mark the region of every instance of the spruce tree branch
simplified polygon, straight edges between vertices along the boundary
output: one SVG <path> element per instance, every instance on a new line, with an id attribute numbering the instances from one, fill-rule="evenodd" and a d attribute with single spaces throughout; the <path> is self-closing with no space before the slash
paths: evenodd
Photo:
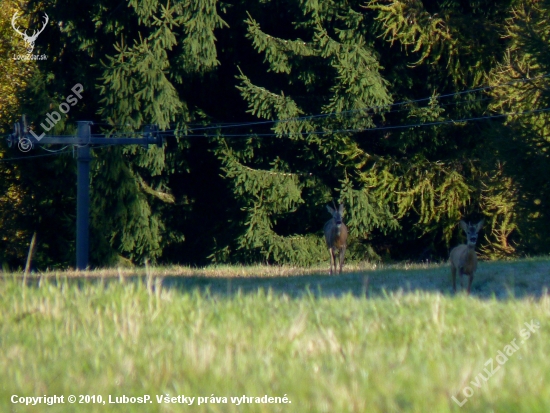
<path id="1" fill-rule="evenodd" d="M 154 189 L 146 183 L 140 175 L 136 173 L 137 178 L 142 188 L 146 193 L 151 195 L 166 203 L 175 204 L 175 197 L 171 194 L 157 190 Z"/>

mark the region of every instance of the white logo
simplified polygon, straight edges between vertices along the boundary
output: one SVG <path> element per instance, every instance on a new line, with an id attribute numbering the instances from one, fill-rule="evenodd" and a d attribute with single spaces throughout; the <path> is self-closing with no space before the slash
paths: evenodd
<path id="1" fill-rule="evenodd" d="M 45 28 L 49 20 L 48 14 L 44 13 L 44 17 L 45 21 L 44 20 L 43 27 L 38 31 L 33 29 L 33 34 L 30 36 L 26 34 L 28 29 L 22 32 L 16 27 L 15 22 L 18 17 L 18 11 L 13 16 L 11 21 L 13 29 L 20 35 L 22 36 L 26 44 L 26 48 L 29 55 L 33 53 L 35 42 L 39 35 Z"/>

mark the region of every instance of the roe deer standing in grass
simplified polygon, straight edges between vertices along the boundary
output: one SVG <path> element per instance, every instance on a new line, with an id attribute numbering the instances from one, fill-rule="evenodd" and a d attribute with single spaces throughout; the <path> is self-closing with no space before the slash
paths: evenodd
<path id="1" fill-rule="evenodd" d="M 461 287 L 463 287 L 462 281 L 462 277 L 464 274 L 469 276 L 467 291 L 469 295 L 474 275 L 477 268 L 477 256 L 475 249 L 479 230 L 483 227 L 483 219 L 475 225 L 467 224 L 465 221 L 461 220 L 460 225 L 466 234 L 467 238 L 467 245 L 462 244 L 454 248 L 450 253 L 451 273 L 452 277 L 453 289 L 456 293 L 456 271 L 458 270 L 460 278 Z"/>
<path id="2" fill-rule="evenodd" d="M 346 249 L 346 244 L 348 233 L 347 227 L 343 222 L 342 217 L 344 210 L 343 204 L 340 204 L 338 210 L 327 205 L 327 209 L 332 216 L 332 219 L 326 222 L 324 226 L 324 233 L 327 246 L 329 248 L 330 258 L 330 269 L 329 274 L 332 275 L 334 266 L 334 271 L 336 271 L 335 255 L 334 257 L 335 250 L 339 250 L 339 266 L 340 264 L 339 273 L 341 274 L 344 262 L 344 258 Z"/>

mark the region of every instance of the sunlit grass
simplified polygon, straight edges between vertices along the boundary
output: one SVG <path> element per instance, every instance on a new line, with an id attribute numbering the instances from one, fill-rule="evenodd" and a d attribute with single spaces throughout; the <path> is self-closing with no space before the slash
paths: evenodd
<path id="1" fill-rule="evenodd" d="M 505 263 L 481 263 L 478 280 L 478 297 L 448 294 L 448 269 L 446 265 L 386 267 L 353 270 L 339 277 L 305 273 L 263 276 L 263 267 L 233 269 L 234 273 L 182 274 L 172 280 L 185 279 L 187 283 L 167 282 L 173 274 L 167 269 L 148 269 L 150 277 L 131 278 L 127 276 L 82 281 L 60 274 L 33 279 L 29 286 L 23 286 L 21 276 L 5 275 L 0 281 L 0 372 L 0 411 L 66 412 L 73 411 L 182 412 L 320 412 L 477 411 L 550 412 L 550 348 L 549 331 L 550 300 L 539 288 L 547 282 L 549 262 L 542 259 Z M 523 299 L 484 294 L 484 289 L 502 275 L 516 293 L 537 282 L 537 295 L 523 294 Z M 515 338 L 519 348 L 486 382 L 479 379 L 491 358 L 497 368 L 496 355 Z M 29 406 L 13 405 L 11 396 L 65 395 L 65 404 Z M 233 404 L 230 397 L 287 396 L 292 404 Z M 108 397 L 151 395 L 151 404 L 108 404 Z M 196 397 L 193 406 L 157 403 L 156 395 Z M 69 404 L 66 398 L 70 395 L 101 395 L 106 404 Z M 527 340 L 520 332 L 534 319 L 541 325 Z M 227 398 L 227 403 L 210 403 L 211 396 Z M 463 394 L 467 386 L 474 392 L 469 398 Z M 451 398 L 467 402 L 460 408 Z M 198 406 L 198 397 L 210 399 Z"/>
<path id="2" fill-rule="evenodd" d="M 94 278 L 109 277 L 145 276 L 149 274 L 156 276 L 194 276 L 217 277 L 279 277 L 318 274 L 328 274 L 328 265 L 319 265 L 307 267 L 301 267 L 286 265 L 210 265 L 205 267 L 177 266 L 143 266 L 112 268 L 101 268 L 81 271 L 73 270 L 67 270 L 63 271 L 53 270 L 36 271 L 27 276 L 31 278 L 41 277 L 55 277 L 60 275 L 64 277 L 90 277 Z M 402 270 L 436 268 L 447 264 L 445 263 L 398 263 L 386 264 L 374 262 L 363 262 L 359 263 L 346 264 L 344 273 L 349 273 L 385 269 Z M 21 271 L 12 273 L 19 275 Z"/>

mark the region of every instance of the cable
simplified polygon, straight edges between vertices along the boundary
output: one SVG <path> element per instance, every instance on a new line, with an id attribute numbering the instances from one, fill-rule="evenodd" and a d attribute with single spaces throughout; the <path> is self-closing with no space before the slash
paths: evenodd
<path id="1" fill-rule="evenodd" d="M 431 126 L 443 124 L 455 124 L 473 121 L 483 120 L 506 117 L 509 116 L 521 116 L 529 114 L 539 113 L 543 112 L 550 111 L 550 107 L 540 109 L 521 112 L 513 112 L 502 114 L 487 116 L 467 118 L 456 120 L 449 120 L 417 124 L 407 125 L 399 125 L 383 127 L 379 127 L 367 129 L 363 129 L 362 131 L 388 130 L 391 129 L 408 128 L 422 126 Z"/>
<path id="2" fill-rule="evenodd" d="M 466 122 L 500 118 L 510 116 L 519 116 L 550 111 L 550 107 L 546 108 L 520 112 L 511 112 L 502 114 L 476 117 L 446 120 L 423 123 L 376 127 L 372 128 L 350 129 L 344 129 L 320 131 L 300 132 L 299 135 L 304 135 L 315 134 L 320 135 L 338 133 L 367 132 L 384 130 L 410 128 L 416 127 L 442 125 L 443 124 L 457 124 Z M 250 133 L 246 134 L 224 134 L 220 136 L 227 137 L 272 137 L 279 136 L 282 134 L 270 133 Z M 185 135 L 185 137 L 218 137 L 218 134 L 197 134 L 195 135 Z M 291 135 L 287 133 L 281 135 Z"/>
<path id="3" fill-rule="evenodd" d="M 27 156 L 12 158 L 0 159 L 0 162 L 6 162 L 22 160 L 23 160 L 42 157 L 55 156 L 65 153 L 70 153 L 70 151 L 64 151 L 66 152 L 47 153 L 49 154 L 35 155 Z"/>
<path id="4" fill-rule="evenodd" d="M 53 153 L 61 152 L 65 150 L 69 145 L 66 145 L 66 146 L 58 150 L 51 150 L 46 148 L 42 146 L 39 146 L 39 148 L 45 151 Z"/>
<path id="5" fill-rule="evenodd" d="M 417 127 L 443 125 L 446 124 L 456 124 L 475 121 L 494 119 L 511 116 L 520 116 L 550 111 L 550 107 L 545 108 L 520 112 L 511 112 L 502 114 L 456 119 L 438 121 L 403 125 L 383 126 L 371 128 L 349 129 L 342 129 L 319 131 L 300 132 L 298 134 L 302 136 L 309 135 L 325 135 L 337 133 L 349 133 L 366 132 L 386 130 L 412 128 Z M 222 134 L 223 137 L 243 138 L 254 137 L 275 137 L 282 134 L 272 133 L 246 133 L 244 134 Z M 204 138 L 219 137 L 219 134 L 190 134 L 182 136 L 186 138 Z M 177 130 L 158 131 L 160 136 L 166 137 L 170 137 L 174 136 L 172 132 L 177 132 Z M 96 148 L 104 148 L 115 144 L 105 144 L 94 146 Z M 53 151 L 43 148 L 44 150 L 55 153 L 61 152 L 68 147 L 59 150 Z M 26 159 L 31 157 L 25 157 L 23 158 L 13 158 L 16 159 Z M 83 147 L 79 145 L 73 145 L 77 147 Z M 70 137 L 75 135 L 66 135 Z M 290 135 L 287 133 L 282 135 Z"/>
<path id="6" fill-rule="evenodd" d="M 426 97 L 414 100 L 399 101 L 391 104 L 374 106 L 338 112 L 332 112 L 324 114 L 317 114 L 285 119 L 267 120 L 247 122 L 219 123 L 215 125 L 200 127 L 191 127 L 195 124 L 186 124 L 191 130 L 196 131 L 231 128 L 246 127 L 286 122 L 313 119 L 334 116 L 340 116 L 360 112 L 401 106 L 428 101 L 433 98 L 437 100 L 464 95 L 511 85 L 515 83 L 532 81 L 547 78 L 550 74 L 546 74 L 531 78 L 527 78 L 515 79 L 508 82 L 492 86 L 487 86 L 450 93 L 434 97 L 435 96 Z M 487 100 L 491 98 L 482 98 L 470 101 L 466 100 L 439 105 L 444 106 L 456 105 L 462 103 L 472 103 Z M 104 122 L 94 122 L 94 125 L 105 125 L 113 127 L 118 126 L 129 126 L 122 124 L 112 124 Z M 402 108 L 397 110 L 390 110 L 384 114 L 403 111 Z M 179 129 L 170 129 L 160 132 L 174 132 L 179 131 Z M 61 136 L 75 136 L 73 135 L 58 135 Z"/>
<path id="7" fill-rule="evenodd" d="M 363 129 L 346 129 L 322 131 L 303 132 L 299 135 L 318 134 L 316 135 L 339 133 L 350 133 L 375 131 L 417 127 L 428 126 L 432 126 L 446 124 L 457 124 L 467 122 L 491 119 L 500 118 L 510 116 L 520 116 L 550 111 L 550 107 L 545 108 L 520 112 L 511 112 L 503 114 L 466 118 L 455 120 L 448 120 L 432 122 L 412 124 L 388 126 Z M 66 150 L 67 146 L 65 148 L 55 151 L 51 151 L 44 148 L 43 149 L 51 152 L 47 154 L 1 159 L 0 162 L 6 162 L 58 155 L 71 152 Z M 221 136 L 228 137 L 273 137 L 278 136 L 276 133 L 265 134 L 226 134 Z M 217 137 L 220 135 L 186 135 L 184 137 Z M 97 149 L 115 145 L 116 144 L 104 144 L 93 147 Z M 77 144 L 72 146 L 80 147 Z M 166 135 L 166 133 L 160 132 L 162 134 Z"/>
<path id="8" fill-rule="evenodd" d="M 345 115 L 353 113 L 386 108 L 397 107 L 436 99 L 438 100 L 450 97 L 463 95 L 487 90 L 505 86 L 520 82 L 528 82 L 549 77 L 550 73 L 532 78 L 515 79 L 509 82 L 492 86 L 485 86 L 442 95 L 436 97 L 432 96 L 414 100 L 402 101 L 387 105 L 373 106 L 345 111 L 311 115 L 286 119 L 269 120 L 249 122 L 233 123 L 225 123 L 216 125 L 194 128 L 189 128 L 192 132 L 216 129 L 247 127 L 288 122 L 295 122 L 303 120 Z M 378 127 L 367 129 L 336 130 L 321 132 L 306 132 L 300 134 L 325 134 L 339 132 L 354 132 L 414 127 L 419 126 L 431 126 L 439 124 L 458 123 L 462 122 L 495 118 L 512 115 L 519 115 L 536 112 L 538 111 L 525 111 L 527 112 L 505 114 L 456 120 L 451 120 L 421 124 L 388 126 L 389 127 Z M 278 136 L 274 133 L 265 133 L 259 134 L 248 133 L 244 134 L 224 134 L 225 137 L 270 136 Z M 466 100 L 439 105 L 441 106 L 456 105 L 462 103 L 472 103 L 489 99 L 491 98 L 482 98 L 470 101 Z M 173 133 L 181 132 L 181 129 L 170 129 L 157 132 L 163 136 L 173 136 Z M 215 137 L 220 135 L 200 134 L 188 134 L 182 136 L 189 137 Z M 385 114 L 403 111 L 404 109 L 390 110 Z M 104 125 L 115 126 L 107 123 L 94 122 L 94 125 Z M 91 133 L 90 137 L 95 136 L 105 136 Z M 69 136 L 74 137 L 74 133 L 70 135 L 55 135 L 58 136 Z M 134 132 L 138 135 L 142 135 L 144 132 Z M 542 109 L 541 111 L 545 111 L 548 109 Z M 85 146 L 89 146 L 89 142 Z"/>
<path id="9" fill-rule="evenodd" d="M 488 90 L 511 85 L 515 83 L 532 81 L 546 78 L 550 76 L 550 73 L 532 78 L 528 78 L 516 79 L 502 84 L 491 86 L 485 86 L 442 95 L 435 97 L 432 96 L 414 100 L 402 101 L 386 105 L 374 106 L 339 112 L 334 112 L 323 114 L 318 114 L 292 118 L 288 119 L 284 119 L 249 122 L 226 124 L 214 126 L 209 126 L 202 128 L 192 128 L 194 131 L 216 129 L 252 126 L 270 124 L 274 123 L 296 121 L 327 117 L 344 115 L 372 110 L 377 110 L 389 107 L 401 106 L 416 103 L 427 101 L 434 99 L 440 99 Z M 395 111 L 389 111 L 385 113 L 391 113 Z M 447 105 L 456 104 L 456 103 L 445 104 Z"/>

